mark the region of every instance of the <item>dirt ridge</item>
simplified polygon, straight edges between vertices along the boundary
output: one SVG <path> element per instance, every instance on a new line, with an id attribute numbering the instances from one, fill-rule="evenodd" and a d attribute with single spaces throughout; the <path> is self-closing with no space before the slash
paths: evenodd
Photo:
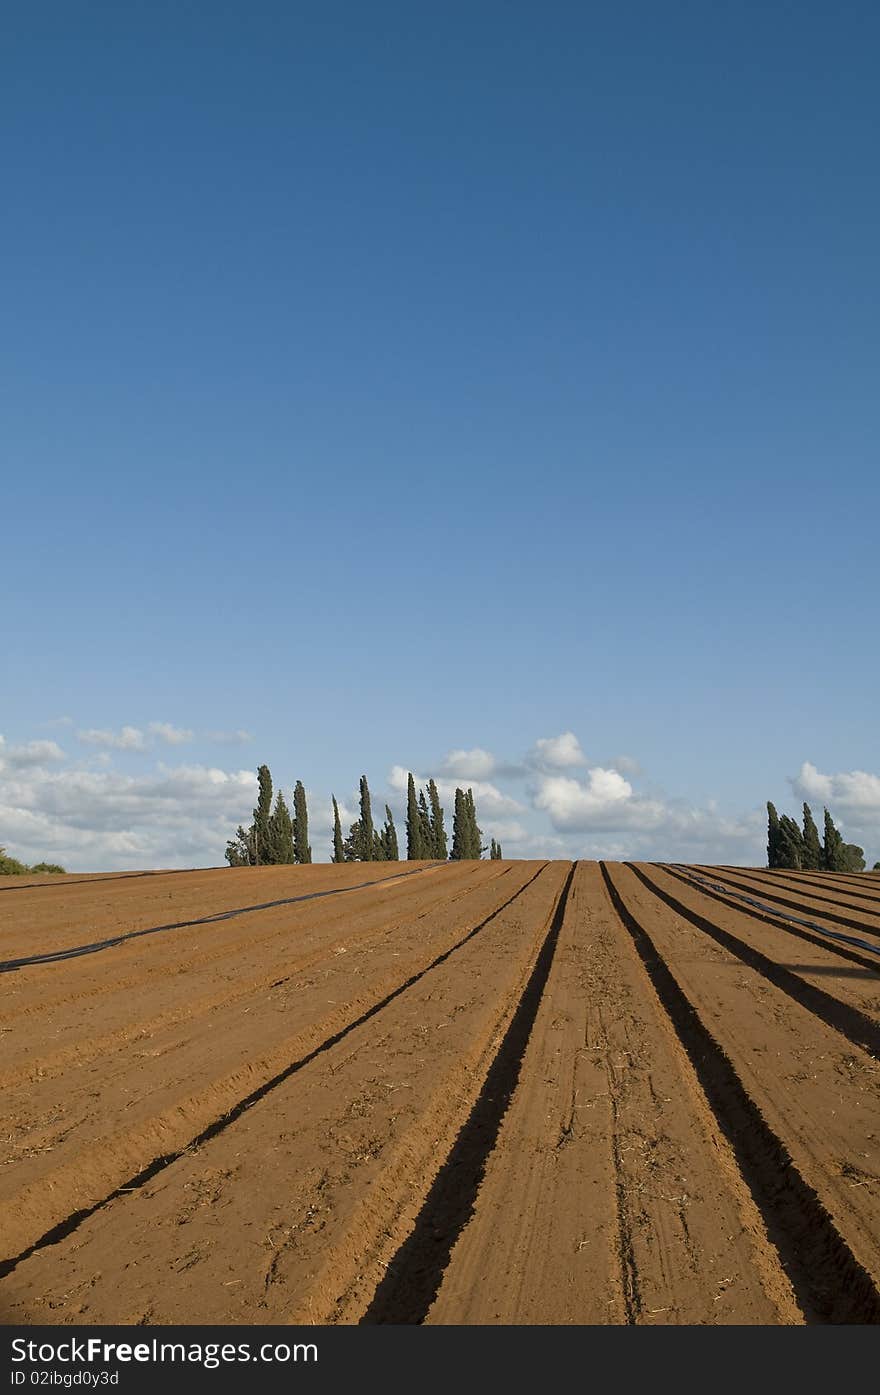
<path id="1" fill-rule="evenodd" d="M 628 908 L 609 874 L 606 862 L 599 862 L 609 896 L 688 1055 L 720 1125 L 731 1144 L 743 1174 L 794 1287 L 806 1320 L 837 1324 L 880 1323 L 880 1296 L 870 1276 L 851 1251 L 815 1191 L 806 1183 L 781 1139 L 775 1134 L 743 1084 L 729 1057 L 696 1011 L 645 929 Z"/>
<path id="2" fill-rule="evenodd" d="M 550 925 L 517 1008 L 490 1066 L 477 1099 L 446 1160 L 441 1164 L 412 1230 L 387 1266 L 387 1272 L 360 1321 L 363 1325 L 404 1323 L 422 1324 L 434 1299 L 456 1240 L 471 1214 L 487 1159 L 494 1146 L 502 1119 L 518 1082 L 521 1064 L 552 964 L 576 867 L 573 862 L 556 902 Z"/>

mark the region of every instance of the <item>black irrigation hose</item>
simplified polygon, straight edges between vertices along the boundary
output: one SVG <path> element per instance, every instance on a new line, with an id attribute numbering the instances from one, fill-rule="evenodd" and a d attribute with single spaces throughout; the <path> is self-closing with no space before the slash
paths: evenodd
<path id="1" fill-rule="evenodd" d="M 233 909 L 197 919 L 166 924 L 125 933 L 103 940 L 62 950 L 18 958 L 0 962 L 0 973 L 11 972 L 31 965 L 56 962 L 102 951 L 132 939 L 180 928 L 186 928 L 228 920 L 244 914 L 344 893 L 369 887 L 382 885 L 445 865 L 445 863 L 433 863 L 429 868 L 421 867 L 386 878 L 382 878 L 354 885 L 330 889 Z"/>
<path id="2" fill-rule="evenodd" d="M 858 947 L 880 957 L 880 947 L 858 938 L 838 932 L 831 931 L 811 920 L 787 914 L 754 898 L 734 890 L 727 884 L 713 882 L 699 876 L 682 864 L 669 864 L 680 870 L 692 881 L 759 909 L 774 916 L 808 928 L 820 934 Z"/>

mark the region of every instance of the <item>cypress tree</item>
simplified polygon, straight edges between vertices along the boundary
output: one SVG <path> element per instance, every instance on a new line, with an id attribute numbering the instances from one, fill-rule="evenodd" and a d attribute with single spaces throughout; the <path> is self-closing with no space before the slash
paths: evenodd
<path id="1" fill-rule="evenodd" d="M 305 791 L 302 782 L 298 780 L 295 787 L 294 796 L 294 844 L 296 861 L 301 864 L 310 864 L 312 860 L 312 853 L 308 840 L 308 817 Z"/>
<path id="2" fill-rule="evenodd" d="M 372 860 L 379 861 L 386 860 L 386 856 L 384 836 L 384 829 L 382 832 L 374 829 L 372 851 Z"/>
<path id="3" fill-rule="evenodd" d="M 797 823 L 787 815 L 783 815 L 779 822 L 780 848 L 780 860 L 778 865 L 783 868 L 799 870 L 802 868 L 805 849 L 803 836 Z"/>
<path id="4" fill-rule="evenodd" d="M 499 840 L 496 844 L 496 857 L 498 860 L 502 860 L 502 850 L 501 845 Z"/>
<path id="5" fill-rule="evenodd" d="M 332 801 L 334 816 L 333 849 L 332 861 L 335 863 L 340 863 L 346 860 L 345 857 L 338 805 L 334 795 Z"/>
<path id="6" fill-rule="evenodd" d="M 362 860 L 362 828 L 360 820 L 355 820 L 350 827 L 349 832 L 343 843 L 343 860 L 347 862 Z"/>
<path id="7" fill-rule="evenodd" d="M 398 840 L 391 808 L 385 804 L 386 820 L 383 832 L 383 837 L 385 860 L 399 862 L 399 853 Z"/>
<path id="8" fill-rule="evenodd" d="M 406 829 L 407 835 L 407 860 L 421 860 L 428 855 L 422 844 L 422 828 L 419 808 L 416 796 L 413 774 L 409 772 L 408 781 Z"/>
<path id="9" fill-rule="evenodd" d="M 255 860 L 256 864 L 271 862 L 270 822 L 272 805 L 272 780 L 268 765 L 261 765 L 257 772 L 259 785 L 258 804 L 254 811 L 254 820 L 253 831 L 255 847 Z"/>
<path id="10" fill-rule="evenodd" d="M 420 837 L 420 844 L 423 849 L 423 858 L 433 858 L 433 838 L 431 821 L 423 788 L 419 793 L 418 803 L 419 807 L 419 819 L 421 832 Z"/>
<path id="11" fill-rule="evenodd" d="M 767 846 L 768 868 L 778 868 L 780 864 L 780 841 L 779 820 L 776 808 L 769 800 L 767 804 L 768 818 L 768 842 Z"/>
<path id="12" fill-rule="evenodd" d="M 466 849 L 466 813 L 465 798 L 462 790 L 457 787 L 455 791 L 454 806 L 453 829 L 452 850 L 450 856 L 450 860 L 462 860 L 468 856 Z"/>
<path id="13" fill-rule="evenodd" d="M 435 781 L 431 778 L 428 784 L 428 791 L 431 813 L 430 819 L 431 839 L 431 855 L 434 859 L 445 861 L 447 857 L 447 838 L 444 823 L 444 815 Z"/>
<path id="14" fill-rule="evenodd" d="M 474 799 L 472 789 L 469 788 L 465 797 L 466 805 L 466 845 L 468 850 L 466 856 L 471 859 L 481 859 L 484 849 L 481 843 L 482 831 L 477 825 Z"/>
<path id="15" fill-rule="evenodd" d="M 371 808 L 371 800 L 366 775 L 360 778 L 360 812 L 361 840 L 361 855 L 360 860 L 373 860 L 374 850 L 374 829 Z"/>
<path id="16" fill-rule="evenodd" d="M 269 859 L 274 864 L 291 864 L 295 861 L 293 824 L 282 792 L 279 788 L 276 796 L 275 807 L 270 820 L 269 835 Z"/>
<path id="17" fill-rule="evenodd" d="M 823 867 L 830 871 L 845 871 L 843 847 L 843 840 L 827 808 L 824 808 L 824 834 Z"/>
<path id="18" fill-rule="evenodd" d="M 819 870 L 822 865 L 823 855 L 817 827 L 814 821 L 808 804 L 804 801 L 803 808 L 803 836 L 804 850 L 802 864 L 803 870 Z"/>

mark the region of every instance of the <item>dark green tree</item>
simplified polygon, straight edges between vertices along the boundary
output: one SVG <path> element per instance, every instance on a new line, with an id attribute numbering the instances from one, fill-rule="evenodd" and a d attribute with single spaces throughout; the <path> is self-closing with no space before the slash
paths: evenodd
<path id="1" fill-rule="evenodd" d="M 778 867 L 799 870 L 803 867 L 804 847 L 804 839 L 799 825 L 787 815 L 783 815 L 779 821 L 779 842 L 780 858 Z"/>
<path id="2" fill-rule="evenodd" d="M 258 803 L 254 811 L 254 823 L 253 828 L 255 861 L 257 865 L 271 861 L 270 823 L 272 807 L 272 794 L 273 790 L 271 776 L 268 765 L 261 765 L 258 769 Z"/>
<path id="3" fill-rule="evenodd" d="M 450 860 L 464 860 L 468 855 L 466 837 L 466 821 L 467 817 L 464 792 L 457 786 L 455 790 L 454 803 L 452 848 L 450 855 Z"/>
<path id="4" fill-rule="evenodd" d="M 444 825 L 444 812 L 440 802 L 438 790 L 433 777 L 428 784 L 428 795 L 430 806 L 430 841 L 431 855 L 434 859 L 443 861 L 447 860 L 447 837 Z"/>
<path id="5" fill-rule="evenodd" d="M 382 861 L 386 860 L 386 855 L 384 835 L 384 831 L 374 829 L 373 838 L 372 860 L 377 861 Z"/>
<path id="6" fill-rule="evenodd" d="M 228 840 L 225 855 L 226 859 L 230 866 L 248 866 L 255 865 L 255 855 L 253 831 L 253 825 L 248 831 L 239 825 L 234 839 Z"/>
<path id="7" fill-rule="evenodd" d="M 31 866 L 29 871 L 34 874 L 65 874 L 65 870 L 62 866 L 43 861 Z M 1 854 L 3 849 L 0 849 Z"/>
<path id="8" fill-rule="evenodd" d="M 298 780 L 295 785 L 294 796 L 294 814 L 293 829 L 295 856 L 296 862 L 302 864 L 312 864 L 312 852 L 308 839 L 308 817 L 305 791 L 302 782 Z"/>
<path id="9" fill-rule="evenodd" d="M 842 858 L 844 865 L 843 870 L 849 872 L 860 872 L 865 870 L 865 862 L 864 849 L 857 845 L 848 843 L 843 845 Z"/>
<path id="10" fill-rule="evenodd" d="M 483 851 L 488 850 L 482 844 L 482 832 L 477 823 L 474 799 L 472 789 L 469 788 L 466 795 L 467 827 L 466 837 L 468 850 L 467 856 L 472 859 L 481 859 Z"/>
<path id="11" fill-rule="evenodd" d="M 408 780 L 406 827 L 407 839 L 407 860 L 421 860 L 427 858 L 430 854 L 423 844 L 423 833 L 419 807 L 416 795 L 413 773 L 409 773 Z"/>
<path id="12" fill-rule="evenodd" d="M 502 860 L 502 848 L 499 840 L 496 844 L 496 857 L 498 860 Z"/>
<path id="13" fill-rule="evenodd" d="M 780 864 L 780 845 L 779 818 L 773 802 L 767 801 L 768 819 L 768 842 L 767 846 L 768 868 L 778 868 Z"/>
<path id="14" fill-rule="evenodd" d="M 844 866 L 843 840 L 827 808 L 824 808 L 824 833 L 823 866 L 826 871 L 842 871 L 846 870 Z"/>
<path id="15" fill-rule="evenodd" d="M 804 870 L 819 870 L 822 865 L 823 855 L 817 827 L 814 821 L 809 805 L 804 801 L 803 808 L 803 839 L 804 849 L 802 865 Z"/>
<path id="16" fill-rule="evenodd" d="M 295 861 L 293 824 L 282 792 L 279 788 L 276 797 L 274 811 L 270 819 L 269 832 L 269 846 L 267 860 L 275 864 L 291 864 Z"/>
<path id="17" fill-rule="evenodd" d="M 382 835 L 385 860 L 394 862 L 399 861 L 399 851 L 397 834 L 392 812 L 387 803 L 385 807 L 386 819 Z"/>
<path id="18" fill-rule="evenodd" d="M 373 837 L 374 829 L 371 807 L 371 799 L 366 776 L 360 778 L 360 812 L 361 838 L 361 855 L 360 860 L 367 861 L 373 859 L 374 845 Z"/>
<path id="19" fill-rule="evenodd" d="M 346 860 L 345 857 L 338 805 L 334 795 L 332 797 L 334 820 L 333 847 L 332 861 L 335 863 L 340 863 Z"/>
<path id="20" fill-rule="evenodd" d="M 433 858 L 433 836 L 431 822 L 424 789 L 420 789 L 419 794 L 419 816 L 421 831 L 421 845 L 424 850 L 424 858 Z"/>
<path id="21" fill-rule="evenodd" d="M 350 827 L 349 832 L 343 843 L 343 860 L 349 862 L 362 860 L 363 842 L 362 826 L 359 820 L 355 820 Z"/>

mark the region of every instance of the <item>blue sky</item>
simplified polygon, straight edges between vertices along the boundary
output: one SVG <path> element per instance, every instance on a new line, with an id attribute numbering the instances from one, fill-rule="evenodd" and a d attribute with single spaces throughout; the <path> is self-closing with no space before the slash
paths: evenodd
<path id="1" fill-rule="evenodd" d="M 302 777 L 314 801 L 315 843 L 331 789 L 349 802 L 361 772 L 398 809 L 395 767 L 490 784 L 477 811 L 511 854 L 679 856 L 752 862 L 762 855 L 762 801 L 830 800 L 845 830 L 880 858 L 880 739 L 877 726 L 878 309 L 877 6 L 773 5 L 273 4 L 8 5 L 0 70 L 4 299 L 0 352 L 3 533 L 0 562 L 7 628 L 0 701 L 0 841 L 24 857 L 56 856 L 77 867 L 212 863 L 253 802 L 253 768 L 264 759 L 285 787 Z"/>

